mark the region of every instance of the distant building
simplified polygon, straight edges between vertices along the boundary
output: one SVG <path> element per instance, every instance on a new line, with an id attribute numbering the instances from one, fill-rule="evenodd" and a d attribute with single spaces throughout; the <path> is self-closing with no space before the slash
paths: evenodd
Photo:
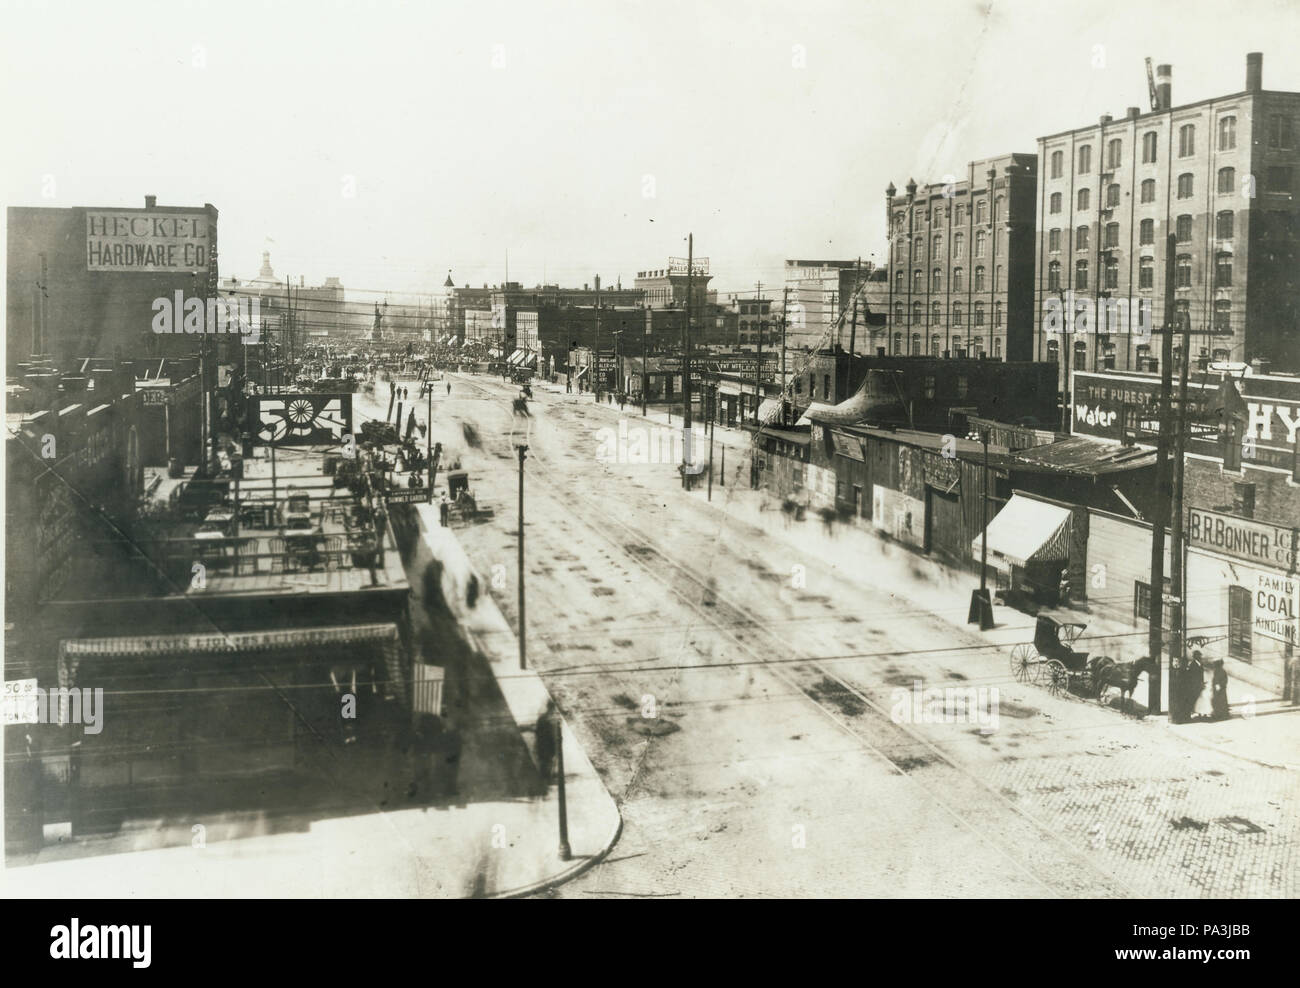
<path id="1" fill-rule="evenodd" d="M 848 306 L 859 284 L 866 283 L 869 288 L 859 300 L 858 325 L 863 331 L 856 336 L 860 351 L 870 345 L 866 329 L 869 311 L 883 316 L 888 300 L 887 286 L 872 280 L 874 265 L 870 262 L 861 263 L 856 260 L 821 260 L 787 259 L 785 263 L 785 281 L 787 313 L 787 346 L 792 349 L 817 349 L 835 344 L 837 323 Z M 843 327 L 841 345 L 848 347 L 850 326 L 847 320 Z"/>
<path id="2" fill-rule="evenodd" d="M 1031 360 L 1035 322 L 1033 282 L 1037 159 L 1033 154 L 1010 154 L 970 162 L 963 180 L 919 187 L 913 179 L 900 197 L 891 183 L 885 193 L 890 239 L 888 328 L 873 340 L 873 351 L 883 347 L 889 355 L 972 357 L 986 356 L 1001 360 Z"/>
<path id="3" fill-rule="evenodd" d="M 694 257 L 690 265 L 692 273 L 688 274 L 687 258 L 670 257 L 665 267 L 639 271 L 634 282 L 635 288 L 644 292 L 644 304 L 651 308 L 685 308 L 688 284 L 690 280 L 690 293 L 696 312 L 703 312 L 710 299 L 708 283 L 711 279 L 708 258 Z"/>

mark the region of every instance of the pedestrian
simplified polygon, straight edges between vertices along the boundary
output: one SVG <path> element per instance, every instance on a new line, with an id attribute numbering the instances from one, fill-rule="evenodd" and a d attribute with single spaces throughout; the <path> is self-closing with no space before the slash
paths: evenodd
<path id="1" fill-rule="evenodd" d="M 1058 587 L 1058 598 L 1059 604 L 1063 606 L 1068 603 L 1070 587 L 1068 569 L 1063 569 L 1061 575 Z"/>
<path id="2" fill-rule="evenodd" d="M 544 786 L 549 786 L 555 773 L 556 751 L 556 732 L 558 724 L 557 710 L 553 700 L 548 700 L 546 710 L 538 719 L 535 730 L 537 762 L 540 780 Z"/>
<path id="3" fill-rule="evenodd" d="M 446 383 L 446 391 L 448 395 L 450 395 L 451 389 L 451 382 L 448 380 Z"/>
<path id="4" fill-rule="evenodd" d="M 1229 715 L 1229 705 L 1227 693 L 1227 678 L 1223 660 L 1217 659 L 1212 662 L 1211 693 L 1211 707 L 1210 720 L 1217 721 L 1228 719 Z"/>
<path id="5" fill-rule="evenodd" d="M 440 521 L 442 527 L 449 527 L 449 519 L 450 503 L 445 492 L 444 492 L 441 498 L 440 505 Z"/>
<path id="6" fill-rule="evenodd" d="M 1190 720 L 1206 720 L 1210 713 L 1210 696 L 1205 687 L 1205 664 L 1203 656 L 1199 650 L 1194 650 L 1185 672 L 1185 707 Z"/>

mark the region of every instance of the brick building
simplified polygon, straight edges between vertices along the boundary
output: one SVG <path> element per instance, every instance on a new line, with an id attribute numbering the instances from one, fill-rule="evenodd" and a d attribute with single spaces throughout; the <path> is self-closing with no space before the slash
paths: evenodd
<path id="1" fill-rule="evenodd" d="M 1147 330 L 1165 324 L 1166 236 L 1176 236 L 1175 277 L 1176 308 L 1190 319 L 1192 355 L 1212 359 L 1242 361 L 1261 356 L 1291 370 L 1299 362 L 1296 252 L 1300 218 L 1296 199 L 1300 125 L 1300 93 L 1264 91 L 1261 54 L 1248 55 L 1244 91 L 1180 106 L 1172 104 L 1172 70 L 1160 65 L 1155 110 L 1144 113 L 1132 106 L 1121 121 L 1104 114 L 1096 124 L 1039 138 L 1036 310 L 1042 314 L 1055 303 L 1065 319 L 1037 321 L 1033 359 L 1056 361 L 1064 348 L 1073 352 L 1073 369 L 1155 369 L 1160 347 Z"/>
<path id="2" fill-rule="evenodd" d="M 901 197 L 891 182 L 885 193 L 890 241 L 888 321 L 884 330 L 873 330 L 872 349 L 884 346 L 890 355 L 981 356 L 1011 360 L 1031 360 L 1033 340 L 1033 274 L 1037 161 L 1032 154 L 1011 154 L 970 162 L 964 180 L 920 186 L 912 179 Z"/>

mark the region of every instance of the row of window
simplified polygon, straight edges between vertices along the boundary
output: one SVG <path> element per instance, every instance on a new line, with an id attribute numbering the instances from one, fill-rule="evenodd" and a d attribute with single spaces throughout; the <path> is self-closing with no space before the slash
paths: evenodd
<path id="1" fill-rule="evenodd" d="M 985 326 L 986 307 L 982 301 L 976 301 L 972 307 L 972 326 Z M 965 310 L 964 303 L 954 302 L 951 307 L 952 317 L 951 326 L 964 326 Z M 913 302 L 912 307 L 911 325 L 922 323 L 924 310 L 921 302 Z M 1001 301 L 993 304 L 993 327 L 1003 326 L 1003 309 Z M 931 324 L 941 323 L 943 309 L 941 303 L 934 301 L 931 305 Z M 902 324 L 904 316 L 904 307 L 902 303 L 895 303 L 894 310 L 895 323 Z"/>
<path id="2" fill-rule="evenodd" d="M 1222 252 L 1216 255 L 1214 288 L 1232 287 L 1233 257 L 1231 253 Z M 1176 255 L 1175 264 L 1175 288 L 1192 288 L 1192 256 L 1187 254 Z M 1154 285 L 1154 258 L 1142 256 L 1139 260 L 1139 289 L 1152 289 Z M 1104 289 L 1118 289 L 1119 263 L 1115 258 L 1108 258 L 1104 266 Z M 1087 260 L 1081 259 L 1075 262 L 1073 289 L 1088 290 L 1089 264 Z M 1053 260 L 1048 265 L 1048 291 L 1058 291 L 1062 289 L 1061 276 L 1061 262 Z"/>
<path id="3" fill-rule="evenodd" d="M 1266 126 L 1267 145 L 1271 149 L 1291 149 L 1295 147 L 1292 117 L 1286 114 L 1270 114 Z M 1219 118 L 1217 147 L 1218 151 L 1230 151 L 1236 148 L 1236 116 L 1227 115 Z M 1196 152 L 1196 125 L 1188 122 L 1178 128 L 1178 158 L 1192 157 Z M 1157 162 L 1159 135 L 1157 131 L 1151 130 L 1142 135 L 1142 163 L 1151 164 Z M 1106 161 L 1108 169 L 1113 170 L 1123 166 L 1123 140 L 1115 137 L 1106 144 Z M 1081 145 L 1076 152 L 1076 175 L 1090 174 L 1092 166 L 1092 145 Z M 1056 150 L 1051 153 L 1049 160 L 1050 177 L 1054 179 L 1063 177 L 1064 151 Z"/>
<path id="4" fill-rule="evenodd" d="M 1230 240 L 1234 238 L 1234 211 L 1224 210 L 1215 215 L 1215 239 L 1220 240 Z M 1183 213 L 1175 219 L 1175 237 L 1178 242 L 1191 242 L 1193 215 Z M 1121 224 L 1112 221 L 1103 228 L 1103 248 L 1116 248 L 1120 246 Z M 1155 244 L 1155 220 L 1148 218 L 1139 222 L 1139 244 L 1145 246 Z M 1075 229 L 1075 250 L 1089 250 L 1091 226 L 1081 225 Z M 1050 253 L 1060 253 L 1062 229 L 1054 228 L 1048 232 L 1048 248 Z"/>
<path id="5" fill-rule="evenodd" d="M 988 203 L 986 199 L 978 199 L 974 205 L 974 222 L 978 224 L 984 224 L 988 222 Z M 961 226 L 966 220 L 966 204 L 958 203 L 953 206 L 954 213 L 953 217 L 954 225 Z M 1002 219 L 1003 205 L 1003 196 L 996 196 L 994 200 L 993 215 L 994 222 L 998 222 Z M 900 232 L 905 221 L 906 214 L 901 211 L 895 214 L 894 219 L 897 228 L 896 232 Z M 915 215 L 917 220 L 923 222 L 929 221 L 930 216 L 927 210 L 923 208 L 918 208 Z"/>
<path id="6" fill-rule="evenodd" d="M 1293 192 L 1293 170 L 1288 166 L 1270 166 L 1265 173 L 1265 184 L 1261 191 L 1287 193 Z M 1217 171 L 1217 193 L 1230 195 L 1236 191 L 1236 176 L 1234 167 L 1223 167 Z M 1188 199 L 1194 196 L 1194 174 L 1184 173 L 1177 178 L 1176 195 L 1177 199 Z M 1156 199 L 1156 179 L 1145 179 L 1140 184 L 1140 203 L 1154 203 Z M 1112 183 L 1107 187 L 1105 208 L 1114 208 L 1120 205 L 1122 192 L 1120 184 Z M 1076 196 L 1076 211 L 1088 211 L 1091 207 L 1091 189 L 1078 189 Z M 1063 201 L 1062 193 L 1056 192 L 1049 196 L 1049 213 L 1058 214 L 1062 211 Z"/>
<path id="7" fill-rule="evenodd" d="M 983 357 L 989 354 L 985 348 L 983 337 L 975 336 L 965 343 L 962 336 L 952 336 L 949 341 L 949 351 L 952 357 L 962 359 L 970 357 Z M 903 355 L 922 356 L 927 355 L 924 345 L 924 337 L 920 334 L 910 334 L 910 341 L 902 332 L 895 332 L 892 337 L 892 355 Z M 941 357 L 943 350 L 943 337 L 937 334 L 929 336 L 929 357 Z M 992 357 L 1001 360 L 1003 352 L 1003 342 L 1001 337 L 992 337 Z M 957 397 L 964 398 L 967 394 L 967 377 L 959 374 L 957 381 Z M 934 397 L 935 375 L 926 375 L 926 397 Z M 911 344 L 904 350 L 905 342 Z"/>
<path id="8" fill-rule="evenodd" d="M 977 292 L 986 290 L 985 266 L 977 266 L 974 270 L 973 290 Z M 952 291 L 957 292 L 964 291 L 964 268 L 958 267 L 952 271 Z M 931 291 L 942 292 L 942 268 L 934 268 L 931 277 Z M 918 269 L 913 272 L 913 293 L 920 293 L 924 291 L 923 271 Z M 995 269 L 993 291 L 1001 291 L 1003 286 L 1003 267 L 999 264 Z M 900 295 L 903 291 L 903 271 L 898 269 L 895 273 L 895 292 Z"/>
<path id="9" fill-rule="evenodd" d="M 983 258 L 987 252 L 988 239 L 986 231 L 981 230 L 976 232 L 975 239 L 975 258 Z M 953 237 L 952 253 L 954 259 L 962 259 L 965 255 L 965 234 L 956 232 Z M 942 254 L 943 242 L 943 234 L 937 234 L 932 237 L 931 246 L 931 257 L 935 258 Z M 924 252 L 924 238 L 918 235 L 914 241 L 914 257 L 919 257 Z"/>

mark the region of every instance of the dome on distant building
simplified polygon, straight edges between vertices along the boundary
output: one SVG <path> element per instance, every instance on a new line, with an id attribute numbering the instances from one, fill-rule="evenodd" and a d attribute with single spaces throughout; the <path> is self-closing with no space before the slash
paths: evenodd
<path id="1" fill-rule="evenodd" d="M 451 277 L 450 271 L 449 269 L 447 277 L 444 283 L 443 287 L 448 288 L 453 288 L 455 287 Z"/>

